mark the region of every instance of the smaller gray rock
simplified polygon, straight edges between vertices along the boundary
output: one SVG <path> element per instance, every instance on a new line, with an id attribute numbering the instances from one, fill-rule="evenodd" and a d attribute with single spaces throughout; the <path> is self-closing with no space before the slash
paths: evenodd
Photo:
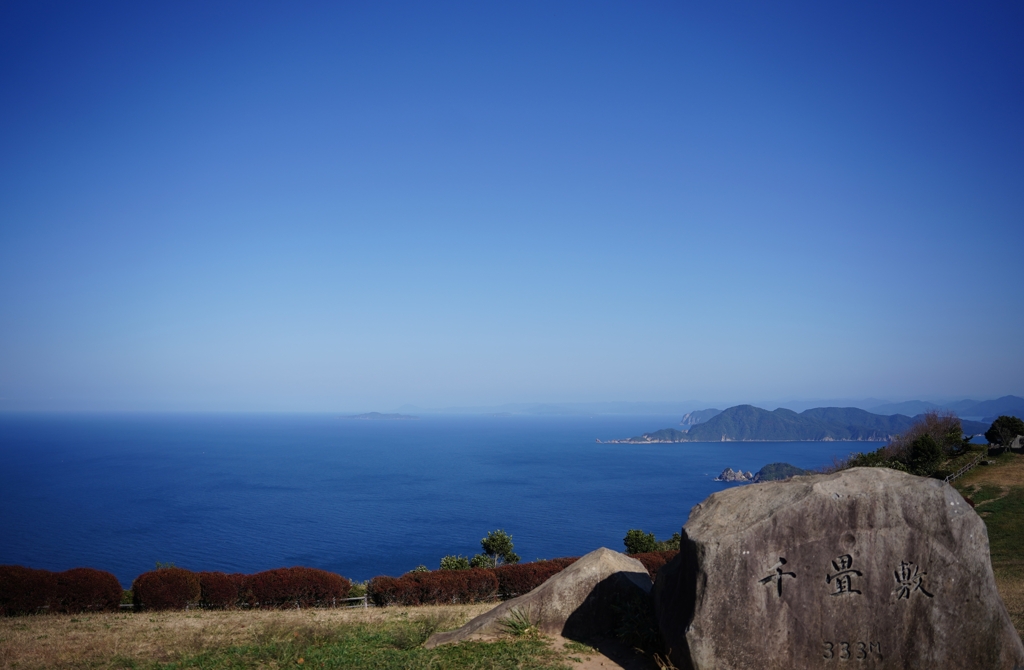
<path id="1" fill-rule="evenodd" d="M 457 630 L 432 635 L 423 645 L 427 648 L 468 640 L 493 638 L 506 633 L 505 623 L 513 615 L 525 616 L 542 632 L 577 640 L 587 640 L 608 633 L 614 624 L 613 603 L 637 596 L 648 597 L 652 584 L 649 574 L 638 560 L 606 548 L 600 548 L 587 554 L 528 593 L 504 602 L 488 612 L 475 618 Z"/>

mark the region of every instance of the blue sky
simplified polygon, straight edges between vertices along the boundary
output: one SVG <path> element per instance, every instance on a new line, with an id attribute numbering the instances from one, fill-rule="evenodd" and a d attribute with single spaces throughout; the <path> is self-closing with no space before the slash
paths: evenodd
<path id="1" fill-rule="evenodd" d="M 337 411 L 526 402 L 705 399 L 732 402 L 784 397 L 977 398 L 1024 393 L 1024 40 L 1024 8 L 1020 4 L 764 3 L 260 3 L 256 2 L 66 3 L 32 1 L 0 3 L 0 410 L 210 410 Z"/>

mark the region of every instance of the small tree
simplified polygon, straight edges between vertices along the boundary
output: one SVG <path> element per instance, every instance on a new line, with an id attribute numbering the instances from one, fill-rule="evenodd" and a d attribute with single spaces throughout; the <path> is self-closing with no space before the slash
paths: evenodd
<path id="1" fill-rule="evenodd" d="M 960 419 L 950 412 L 929 411 L 925 414 L 902 434 L 895 437 L 885 449 L 890 457 L 907 463 L 914 444 L 922 437 L 928 435 L 948 458 L 962 452 L 964 448 L 962 425 Z"/>
<path id="2" fill-rule="evenodd" d="M 512 537 L 504 531 L 499 529 L 488 533 L 486 537 L 481 540 L 481 546 L 484 553 L 475 555 L 470 562 L 471 567 L 496 567 L 502 564 L 514 564 L 519 562 L 520 558 L 513 550 Z"/>
<path id="3" fill-rule="evenodd" d="M 1002 415 L 997 418 L 986 432 L 985 437 L 989 443 L 1002 446 L 1009 446 L 1017 435 L 1024 435 L 1024 422 L 1019 417 Z"/>
<path id="4" fill-rule="evenodd" d="M 628 554 L 633 554 L 653 552 L 658 550 L 658 543 L 653 533 L 647 533 L 638 529 L 629 529 L 626 534 L 623 541 Z"/>
<path id="5" fill-rule="evenodd" d="M 871 452 L 853 454 L 830 470 L 835 471 L 853 467 L 884 467 L 926 476 L 932 474 L 944 460 L 958 455 L 969 449 L 969 440 L 963 435 L 961 421 L 953 413 L 932 411 L 926 413 L 903 433 L 894 437 L 889 444 Z"/>
<path id="6" fill-rule="evenodd" d="M 939 465 L 943 461 L 944 453 L 940 445 L 929 435 L 925 434 L 917 438 L 910 446 L 906 463 L 912 474 L 925 475 L 932 473 Z"/>
<path id="7" fill-rule="evenodd" d="M 440 570 L 461 570 L 468 569 L 471 567 L 469 558 L 459 555 L 445 555 L 440 562 Z"/>
<path id="8" fill-rule="evenodd" d="M 667 541 L 657 541 L 658 551 L 676 551 L 680 550 L 681 540 L 681 535 L 679 532 L 675 532 Z"/>

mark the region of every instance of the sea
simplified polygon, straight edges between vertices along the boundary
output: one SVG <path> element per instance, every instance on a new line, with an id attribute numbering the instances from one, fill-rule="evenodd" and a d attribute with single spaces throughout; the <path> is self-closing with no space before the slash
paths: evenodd
<path id="1" fill-rule="evenodd" d="M 786 462 L 811 470 L 869 445 L 838 442 L 792 442 L 644 444 L 602 444 L 595 441 L 623 438 L 679 424 L 679 416 L 425 416 L 416 420 L 354 420 L 332 415 L 88 415 L 0 414 L 0 562 L 56 571 L 88 566 L 113 572 L 127 589 L 136 576 L 164 562 L 191 569 L 249 573 L 297 564 L 329 570 L 360 582 L 377 575 L 399 575 L 422 564 L 435 570 L 445 554 L 478 554 L 481 540 L 492 529 L 506 530 L 523 560 L 581 555 L 601 546 L 622 550 L 625 531 L 638 528 L 664 539 L 681 529 L 694 505 L 731 484 L 712 481 L 725 467 L 754 471 L 771 462 Z"/>

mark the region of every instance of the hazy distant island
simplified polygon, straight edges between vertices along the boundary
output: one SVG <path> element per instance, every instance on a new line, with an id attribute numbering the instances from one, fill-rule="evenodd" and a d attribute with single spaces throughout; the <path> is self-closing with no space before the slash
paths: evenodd
<path id="1" fill-rule="evenodd" d="M 800 413 L 784 408 L 769 411 L 750 405 L 739 405 L 722 411 L 708 410 L 687 414 L 681 423 L 689 428 L 685 430 L 667 428 L 633 437 L 603 442 L 632 444 L 734 441 L 886 441 L 907 430 L 917 418 L 898 414 L 887 416 L 871 413 L 861 409 L 830 407 L 810 409 Z M 981 434 L 989 427 L 985 423 L 963 420 L 963 431 L 968 434 Z"/>
<path id="2" fill-rule="evenodd" d="M 345 419 L 368 420 L 417 420 L 420 418 L 416 416 L 394 413 L 390 413 L 370 412 L 368 413 L 340 417 Z"/>

